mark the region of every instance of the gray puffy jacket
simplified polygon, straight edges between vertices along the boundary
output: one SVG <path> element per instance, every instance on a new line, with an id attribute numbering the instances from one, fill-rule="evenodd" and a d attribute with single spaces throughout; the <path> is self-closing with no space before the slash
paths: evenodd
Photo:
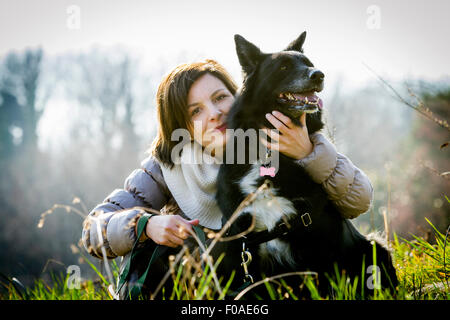
<path id="1" fill-rule="evenodd" d="M 185 215 L 178 207 L 166 185 L 158 162 L 151 156 L 141 162 L 141 168 L 134 170 L 125 181 L 124 188 L 114 190 L 102 203 L 98 205 L 89 213 L 90 217 L 97 217 L 94 221 L 86 218 L 82 233 L 82 241 L 85 248 L 90 254 L 98 258 L 102 258 L 100 238 L 102 239 L 108 258 L 114 258 L 118 256 L 125 256 L 130 253 L 136 238 L 134 225 L 144 212 L 143 210 L 135 207 L 148 207 L 161 212 Z M 345 156 L 337 152 L 335 146 L 319 132 L 309 135 L 314 147 L 312 153 L 306 157 L 297 161 L 308 173 L 315 182 L 321 184 L 331 200 L 344 218 L 352 219 L 367 211 L 371 205 L 373 197 L 373 188 L 368 177 Z M 97 233 L 101 230 L 102 236 Z"/>

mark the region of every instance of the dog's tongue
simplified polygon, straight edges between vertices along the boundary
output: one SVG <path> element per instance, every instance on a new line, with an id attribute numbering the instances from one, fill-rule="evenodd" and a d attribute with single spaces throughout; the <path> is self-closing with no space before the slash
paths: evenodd
<path id="1" fill-rule="evenodd" d="M 309 102 L 313 102 L 313 103 L 317 102 L 320 109 L 322 109 L 323 105 L 323 101 L 314 93 L 303 94 L 295 93 L 292 95 L 297 99 L 304 101 L 307 99 Z"/>
<path id="2" fill-rule="evenodd" d="M 294 98 L 301 100 L 305 100 L 306 97 L 309 101 L 315 101 L 319 98 L 313 93 L 307 94 L 303 94 L 295 93 L 292 95 L 296 97 Z"/>

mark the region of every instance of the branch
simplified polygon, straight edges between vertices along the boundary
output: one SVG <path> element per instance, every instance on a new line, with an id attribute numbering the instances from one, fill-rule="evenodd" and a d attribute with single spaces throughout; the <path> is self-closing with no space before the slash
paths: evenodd
<path id="1" fill-rule="evenodd" d="M 442 120 L 435 117 L 431 110 L 425 106 L 423 102 L 408 88 L 409 93 L 413 96 L 419 101 L 419 105 L 414 105 L 409 102 L 400 95 L 389 83 L 376 73 L 376 72 L 363 62 L 364 66 L 376 76 L 379 81 L 392 91 L 399 100 L 399 101 L 418 112 L 426 118 L 432 121 L 438 125 L 450 131 L 450 128 L 446 120 Z"/>

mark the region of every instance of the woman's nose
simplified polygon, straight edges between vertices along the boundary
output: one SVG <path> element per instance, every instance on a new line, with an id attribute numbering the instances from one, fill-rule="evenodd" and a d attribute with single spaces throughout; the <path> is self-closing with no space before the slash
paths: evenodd
<path id="1" fill-rule="evenodd" d="M 222 116 L 223 112 L 218 108 L 213 107 L 212 109 L 211 107 L 211 120 L 217 120 Z"/>

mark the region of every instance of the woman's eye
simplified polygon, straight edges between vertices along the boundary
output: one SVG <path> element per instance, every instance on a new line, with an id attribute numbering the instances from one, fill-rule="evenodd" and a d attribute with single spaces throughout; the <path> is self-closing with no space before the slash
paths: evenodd
<path id="1" fill-rule="evenodd" d="M 200 110 L 200 108 L 196 107 L 198 108 L 196 108 L 191 112 L 191 116 L 193 116 L 199 112 Z"/>
<path id="2" fill-rule="evenodd" d="M 216 98 L 216 101 L 220 101 L 224 99 L 224 98 L 228 96 L 224 94 L 219 96 Z"/>

